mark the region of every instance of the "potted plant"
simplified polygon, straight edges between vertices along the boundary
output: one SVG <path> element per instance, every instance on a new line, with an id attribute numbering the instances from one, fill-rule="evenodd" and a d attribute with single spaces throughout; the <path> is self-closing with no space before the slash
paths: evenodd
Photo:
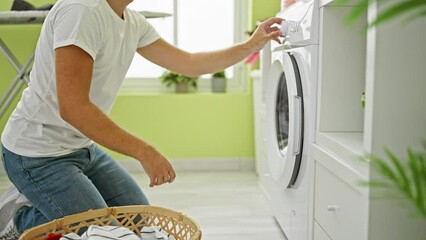
<path id="1" fill-rule="evenodd" d="M 426 141 L 423 141 L 423 150 L 416 152 L 408 148 L 407 151 L 407 159 L 400 159 L 393 153 L 389 149 L 385 148 L 386 159 L 371 154 L 367 154 L 361 159 L 370 164 L 371 168 L 379 174 L 378 178 L 363 181 L 360 183 L 384 190 L 382 193 L 392 196 L 398 196 L 401 201 L 409 202 L 415 211 L 415 214 L 422 218 L 426 219 Z"/>
<path id="2" fill-rule="evenodd" d="M 227 78 L 224 70 L 221 71 L 217 72 L 216 72 L 212 74 L 211 82 L 212 92 L 218 93 L 222 93 L 226 91 L 226 88 Z"/>
<path id="3" fill-rule="evenodd" d="M 197 89 L 198 77 L 191 77 L 170 71 L 166 71 L 160 78 L 161 82 L 168 87 L 172 86 L 173 84 L 175 87 L 175 92 L 179 93 L 188 92 L 191 86 L 193 89 Z"/>

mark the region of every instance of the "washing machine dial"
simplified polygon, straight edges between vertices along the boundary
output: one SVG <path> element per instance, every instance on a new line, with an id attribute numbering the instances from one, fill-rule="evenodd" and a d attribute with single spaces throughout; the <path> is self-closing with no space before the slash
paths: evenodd
<path id="1" fill-rule="evenodd" d="M 284 36 L 284 37 L 288 38 L 292 33 L 295 33 L 299 31 L 299 26 L 298 22 L 292 21 L 283 21 L 281 25 L 281 31 Z"/>

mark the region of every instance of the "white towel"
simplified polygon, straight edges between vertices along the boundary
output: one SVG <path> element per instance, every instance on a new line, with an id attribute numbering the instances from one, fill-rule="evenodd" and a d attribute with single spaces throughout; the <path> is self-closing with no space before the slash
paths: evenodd
<path id="1" fill-rule="evenodd" d="M 103 226 L 91 225 L 87 231 L 80 236 L 74 233 L 67 234 L 63 236 L 60 240 L 107 240 L 115 239 L 126 240 L 175 240 L 174 236 L 169 236 L 169 234 L 160 228 L 154 226 L 150 227 L 143 227 L 141 230 L 141 236 L 140 238 L 134 233 L 129 229 L 124 227 L 110 226 Z"/>
<path id="2" fill-rule="evenodd" d="M 141 230 L 141 239 L 144 240 L 175 240 L 175 238 L 162 229 L 158 227 L 154 226 L 149 226 L 151 227 L 143 227 Z"/>

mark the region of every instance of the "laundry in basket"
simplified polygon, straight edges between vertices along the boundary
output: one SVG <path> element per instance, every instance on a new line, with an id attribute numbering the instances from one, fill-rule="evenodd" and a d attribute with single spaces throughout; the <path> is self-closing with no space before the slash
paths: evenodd
<path id="1" fill-rule="evenodd" d="M 74 215 L 67 216 L 25 231 L 18 240 L 46 240 L 50 234 L 65 236 L 72 233 L 79 234 L 86 232 L 89 228 L 94 226 L 113 227 L 124 227 L 137 235 L 138 239 L 151 240 L 143 238 L 145 233 L 152 232 L 152 227 L 156 228 L 159 232 L 170 234 L 168 240 L 201 240 L 202 233 L 198 224 L 191 218 L 181 213 L 168 209 L 159 207 L 138 205 L 136 206 L 130 206 L 114 207 L 96 210 L 92 210 Z M 97 240 L 97 238 L 90 238 L 90 240 Z M 155 238 L 153 240 L 162 240 Z"/>
<path id="2" fill-rule="evenodd" d="M 175 238 L 161 228 L 154 226 L 142 227 L 141 231 L 141 236 L 139 237 L 132 231 L 128 228 L 116 226 L 103 226 L 93 225 L 88 228 L 89 229 L 80 236 L 75 233 L 71 233 L 67 234 L 60 238 L 60 240 L 107 240 L 111 239 L 130 240 L 175 240 Z"/>

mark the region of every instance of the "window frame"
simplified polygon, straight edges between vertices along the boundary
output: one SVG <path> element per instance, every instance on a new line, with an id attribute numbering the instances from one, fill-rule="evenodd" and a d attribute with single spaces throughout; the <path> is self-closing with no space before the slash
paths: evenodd
<path id="1" fill-rule="evenodd" d="M 174 88 L 168 88 L 163 85 L 158 78 L 125 78 L 120 89 L 120 93 L 150 93 L 173 92 Z M 246 33 L 248 25 L 248 9 L 249 5 L 247 1 L 243 0 L 234 0 L 234 7 L 234 44 L 245 41 L 248 37 Z M 241 62 L 234 65 L 234 76 L 228 80 L 227 88 L 227 92 L 243 92 L 247 91 L 247 80 L 249 75 L 248 66 L 242 62 Z M 208 77 L 206 78 L 200 78 L 198 83 L 197 92 L 211 92 L 210 81 Z M 177 43 L 178 35 L 177 30 L 178 20 L 177 22 L 178 14 L 173 14 L 174 21 L 173 22 L 174 34 L 173 39 L 175 45 Z M 176 12 L 178 0 L 173 0 L 173 5 L 174 12 Z"/>

